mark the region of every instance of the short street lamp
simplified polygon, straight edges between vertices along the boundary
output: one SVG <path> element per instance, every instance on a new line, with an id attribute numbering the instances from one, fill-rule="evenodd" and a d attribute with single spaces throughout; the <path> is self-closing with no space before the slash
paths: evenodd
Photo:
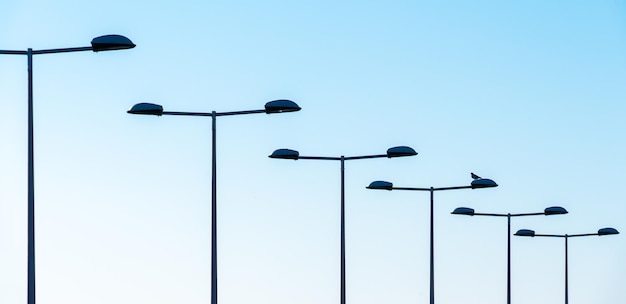
<path id="1" fill-rule="evenodd" d="M 445 187 L 441 187 L 437 188 L 433 187 L 427 188 L 399 187 L 394 187 L 391 182 L 383 181 L 374 181 L 367 187 L 368 189 L 387 190 L 398 190 L 421 191 L 426 191 L 430 192 L 430 304 L 434 304 L 434 211 L 434 192 L 438 191 L 464 189 L 476 189 L 498 187 L 497 183 L 490 179 L 480 177 L 471 172 L 471 175 L 473 179 L 470 185 L 465 186 Z"/>
<path id="2" fill-rule="evenodd" d="M 388 149 L 386 154 L 358 156 L 344 157 L 346 156 L 334 157 L 308 156 L 301 156 L 298 151 L 287 149 L 281 149 L 275 150 L 269 157 L 269 158 L 299 160 L 297 159 L 323 160 L 340 161 L 341 167 L 341 219 L 340 238 L 341 242 L 340 257 L 340 304 L 346 304 L 346 291 L 345 258 L 345 185 L 345 174 L 344 165 L 345 161 L 350 160 L 377 158 L 392 158 L 418 155 L 412 148 L 405 146 L 399 146 Z"/>
<path id="3" fill-rule="evenodd" d="M 454 214 L 460 215 L 481 216 L 486 216 L 507 217 L 507 277 L 507 303 L 510 304 L 511 302 L 511 230 L 511 217 L 531 216 L 538 215 L 553 215 L 566 214 L 569 212 L 561 207 L 556 206 L 552 207 L 549 207 L 544 210 L 544 212 L 532 213 L 521 213 L 513 214 L 509 213 L 505 214 L 485 213 L 476 213 L 473 208 L 461 207 L 457 208 L 451 213 Z"/>
<path id="4" fill-rule="evenodd" d="M 302 109 L 297 104 L 289 100 L 275 100 L 266 103 L 264 109 L 256 110 L 239 111 L 231 112 L 176 112 L 164 111 L 161 105 L 149 103 L 140 103 L 133 106 L 127 113 L 131 114 L 150 115 L 160 116 L 165 115 L 190 116 L 203 116 L 212 118 L 212 261 L 212 269 L 211 304 L 217 304 L 217 225 L 216 216 L 217 204 L 216 185 L 217 181 L 216 166 L 216 118 L 219 116 L 228 116 L 248 114 L 264 113 L 268 114 L 294 112 Z"/>
<path id="5" fill-rule="evenodd" d="M 565 304 L 568 304 L 568 238 L 572 237 L 595 236 L 612 235 L 619 234 L 618 230 L 611 228 L 602 228 L 597 231 L 597 233 L 575 234 L 570 235 L 566 234 L 561 235 L 551 234 L 536 234 L 535 231 L 528 229 L 522 229 L 518 230 L 515 234 L 516 236 L 535 237 L 557 237 L 564 238 L 565 242 Z"/>
<path id="6" fill-rule="evenodd" d="M 97 52 L 104 51 L 130 49 L 136 46 L 131 40 L 123 36 L 117 35 L 107 35 L 94 38 L 91 42 L 91 46 L 83 47 L 66 48 L 35 50 L 29 47 L 26 51 L 20 50 L 0 50 L 0 55 L 27 55 L 28 84 L 28 168 L 28 224 L 28 287 L 28 304 L 35 304 L 35 226 L 34 219 L 35 215 L 34 192 L 34 156 L 33 101 L 33 55 L 89 51 Z"/>

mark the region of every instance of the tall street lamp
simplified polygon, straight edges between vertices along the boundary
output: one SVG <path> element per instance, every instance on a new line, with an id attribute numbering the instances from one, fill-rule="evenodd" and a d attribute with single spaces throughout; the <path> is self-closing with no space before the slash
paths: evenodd
<path id="1" fill-rule="evenodd" d="M 27 55 L 28 87 L 28 184 L 27 188 L 28 194 L 28 269 L 28 304 L 35 304 L 35 245 L 34 208 L 34 154 L 33 107 L 33 55 L 74 52 L 87 51 L 99 52 L 104 51 L 130 49 L 136 46 L 128 38 L 118 35 L 107 35 L 94 38 L 91 42 L 91 46 L 82 47 L 36 50 L 29 48 L 25 51 L 21 50 L 0 50 L 0 54 L 7 55 Z"/>
<path id="2" fill-rule="evenodd" d="M 399 146 L 388 149 L 386 154 L 358 156 L 344 157 L 346 156 L 334 157 L 306 156 L 301 156 L 298 151 L 287 149 L 280 149 L 276 150 L 269 156 L 270 158 L 298 160 L 299 159 L 322 160 L 340 161 L 341 167 L 341 216 L 340 240 L 341 244 L 340 255 L 340 304 L 346 304 L 346 291 L 345 258 L 345 192 L 344 188 L 345 180 L 344 165 L 345 161 L 350 160 L 377 158 L 391 158 L 417 155 L 414 149 L 406 146 Z"/>
<path id="3" fill-rule="evenodd" d="M 555 237 L 564 238 L 565 242 L 565 304 L 568 304 L 568 238 L 572 237 L 595 236 L 612 235 L 619 234 L 619 231 L 613 228 L 601 228 L 596 233 L 576 234 L 571 234 L 573 235 L 565 234 L 560 235 L 554 234 L 536 234 L 534 230 L 526 229 L 522 229 L 518 230 L 515 234 L 516 236 L 535 237 Z"/>
<path id="4" fill-rule="evenodd" d="M 216 183 L 217 178 L 216 171 L 216 118 L 219 116 L 227 116 L 263 113 L 269 114 L 293 112 L 302 110 L 297 104 L 289 100 L 276 100 L 266 103 L 264 109 L 258 110 L 254 110 L 227 112 L 176 112 L 164 111 L 161 105 L 149 103 L 140 103 L 133 106 L 127 113 L 133 114 L 162 116 L 163 115 L 192 116 L 207 116 L 212 118 L 212 238 L 212 258 L 211 263 L 212 269 L 211 304 L 217 304 L 217 227 L 216 212 L 217 206 Z"/>
<path id="5" fill-rule="evenodd" d="M 531 216 L 540 215 L 551 215 L 566 214 L 569 212 L 564 208 L 557 206 L 552 207 L 544 208 L 544 212 L 530 213 L 520 213 L 514 214 L 508 213 L 504 214 L 488 213 L 476 213 L 473 208 L 461 207 L 457 208 L 451 213 L 454 214 L 461 215 L 480 216 L 484 216 L 507 217 L 507 287 L 507 304 L 511 304 L 511 217 Z"/>
<path id="6" fill-rule="evenodd" d="M 433 213 L 434 205 L 434 192 L 438 191 L 464 189 L 476 189 L 498 187 L 497 183 L 490 179 L 480 177 L 471 172 L 471 175 L 473 179 L 470 185 L 465 186 L 445 187 L 441 187 L 437 188 L 433 187 L 427 188 L 401 187 L 394 187 L 392 183 L 387 181 L 375 181 L 365 188 L 380 190 L 398 190 L 421 191 L 426 191 L 430 192 L 430 304 L 434 304 L 434 211 Z"/>

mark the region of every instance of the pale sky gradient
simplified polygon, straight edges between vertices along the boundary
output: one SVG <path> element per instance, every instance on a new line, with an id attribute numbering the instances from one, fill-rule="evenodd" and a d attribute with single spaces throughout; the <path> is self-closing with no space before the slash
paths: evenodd
<path id="1" fill-rule="evenodd" d="M 339 162 L 274 160 L 267 157 L 274 149 L 289 148 L 311 156 L 347 156 L 381 154 L 391 146 L 411 145 L 420 155 L 411 158 L 360 160 L 346 163 L 347 304 L 427 303 L 429 298 L 428 193 L 422 192 L 366 190 L 373 180 L 387 180 L 404 187 L 458 186 L 470 183 L 470 171 L 497 181 L 500 188 L 438 192 L 435 197 L 436 303 L 500 304 L 506 301 L 506 218 L 451 216 L 451 210 L 462 205 L 487 213 L 526 213 L 557 205 L 570 210 L 567 216 L 513 218 L 512 231 L 524 228 L 554 234 L 593 232 L 609 226 L 626 233 L 625 142 L 626 118 L 626 3 L 622 1 L 109 1 L 6 1 L 0 11 L 0 50 L 24 50 L 87 46 L 96 35 L 123 34 L 137 44 L 136 49 L 112 52 L 39 55 L 34 58 L 37 296 L 38 304 L 210 303 L 210 118 L 132 116 L 124 111 L 137 102 L 155 102 L 172 111 L 231 111 L 261 109 L 271 99 L 292 99 L 303 108 L 299 113 L 221 117 L 217 123 L 219 304 L 318 304 L 339 302 Z M 26 56 L 0 56 L 0 303 L 26 303 L 26 172 Z M 619 235 L 571 239 L 569 244 L 570 304 L 613 304 L 622 302 L 626 276 L 626 237 Z M 565 273 L 562 239 L 512 238 L 512 303 L 562 303 Z"/>

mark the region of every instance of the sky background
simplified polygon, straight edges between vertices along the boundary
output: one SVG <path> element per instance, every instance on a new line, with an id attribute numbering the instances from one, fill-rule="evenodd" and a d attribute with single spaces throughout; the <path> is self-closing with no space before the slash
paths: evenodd
<path id="1" fill-rule="evenodd" d="M 429 298 L 428 192 L 366 190 L 368 183 L 383 179 L 404 187 L 441 187 L 469 185 L 471 172 L 497 181 L 499 188 L 435 193 L 435 286 L 437 303 L 491 304 L 506 301 L 506 218 L 451 216 L 453 208 L 464 206 L 488 213 L 542 212 L 545 207 L 562 206 L 571 212 L 567 215 L 513 218 L 512 233 L 523 227 L 550 234 L 592 233 L 605 226 L 625 231 L 626 127 L 626 4 L 622 1 L 144 1 L 7 1 L 0 11 L 0 50 L 46 49 L 87 46 L 94 37 L 109 34 L 125 35 L 138 45 L 134 50 L 40 55 L 34 57 L 37 298 L 39 304 L 209 303 L 210 299 L 210 264 L 211 122 L 208 118 L 136 116 L 124 112 L 137 102 L 154 102 L 171 111 L 232 111 L 261 109 L 268 100 L 291 99 L 303 107 L 301 112 L 276 115 L 251 115 L 217 118 L 219 302 L 225 304 L 337 303 L 339 299 L 340 162 L 268 159 L 273 150 L 287 147 L 309 156 L 348 156 L 383 154 L 390 146 L 412 146 L 420 155 L 406 158 L 350 161 L 346 163 L 347 303 L 426 303 Z M 27 83 L 26 56 L 1 55 L 0 66 L 0 303 L 26 303 L 27 246 Z M 569 239 L 570 303 L 614 304 L 622 301 L 626 278 L 626 237 L 621 235 Z M 512 237 L 512 303 L 559 303 L 564 297 L 564 245 L 562 239 Z"/>

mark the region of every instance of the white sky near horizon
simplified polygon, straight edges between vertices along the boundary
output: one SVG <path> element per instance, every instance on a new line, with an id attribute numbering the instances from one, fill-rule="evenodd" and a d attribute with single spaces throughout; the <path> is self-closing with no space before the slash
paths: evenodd
<path id="1" fill-rule="evenodd" d="M 464 206 L 486 213 L 540 212 L 548 206 L 563 206 L 569 215 L 513 218 L 511 232 L 524 228 L 551 234 L 589 233 L 608 226 L 625 232 L 626 126 L 626 4 L 622 1 L 221 1 L 5 1 L 0 12 L 0 50 L 46 49 L 85 46 L 96 36 L 121 33 L 138 45 L 133 50 L 40 55 L 34 57 L 36 244 L 37 300 L 40 304 L 208 303 L 210 299 L 211 123 L 209 118 L 133 116 L 125 111 L 137 102 L 156 102 L 171 111 L 232 111 L 261 109 L 268 100 L 291 99 L 303 107 L 301 112 L 271 115 L 260 114 L 217 118 L 219 304 L 335 303 L 339 301 L 339 229 L 340 173 L 339 162 L 274 160 L 267 157 L 274 149 L 289 148 L 310 156 L 349 156 L 379 154 L 394 146 L 412 146 L 419 154 L 413 158 L 353 160 L 346 163 L 346 221 L 347 303 L 426 303 L 429 299 L 428 192 L 366 190 L 370 181 L 387 180 L 401 187 L 459 186 L 470 183 L 470 172 L 495 180 L 499 188 L 437 192 L 435 196 L 435 303 L 491 304 L 506 301 L 506 218 L 451 216 L 453 208 Z M 0 54 L 0 304 L 26 303 L 27 70 L 25 56 Z M 569 239 L 569 303 L 619 304 L 626 277 L 626 237 L 621 235 Z M 562 239 L 512 237 L 512 303 L 557 303 L 564 300 L 564 248 Z"/>

